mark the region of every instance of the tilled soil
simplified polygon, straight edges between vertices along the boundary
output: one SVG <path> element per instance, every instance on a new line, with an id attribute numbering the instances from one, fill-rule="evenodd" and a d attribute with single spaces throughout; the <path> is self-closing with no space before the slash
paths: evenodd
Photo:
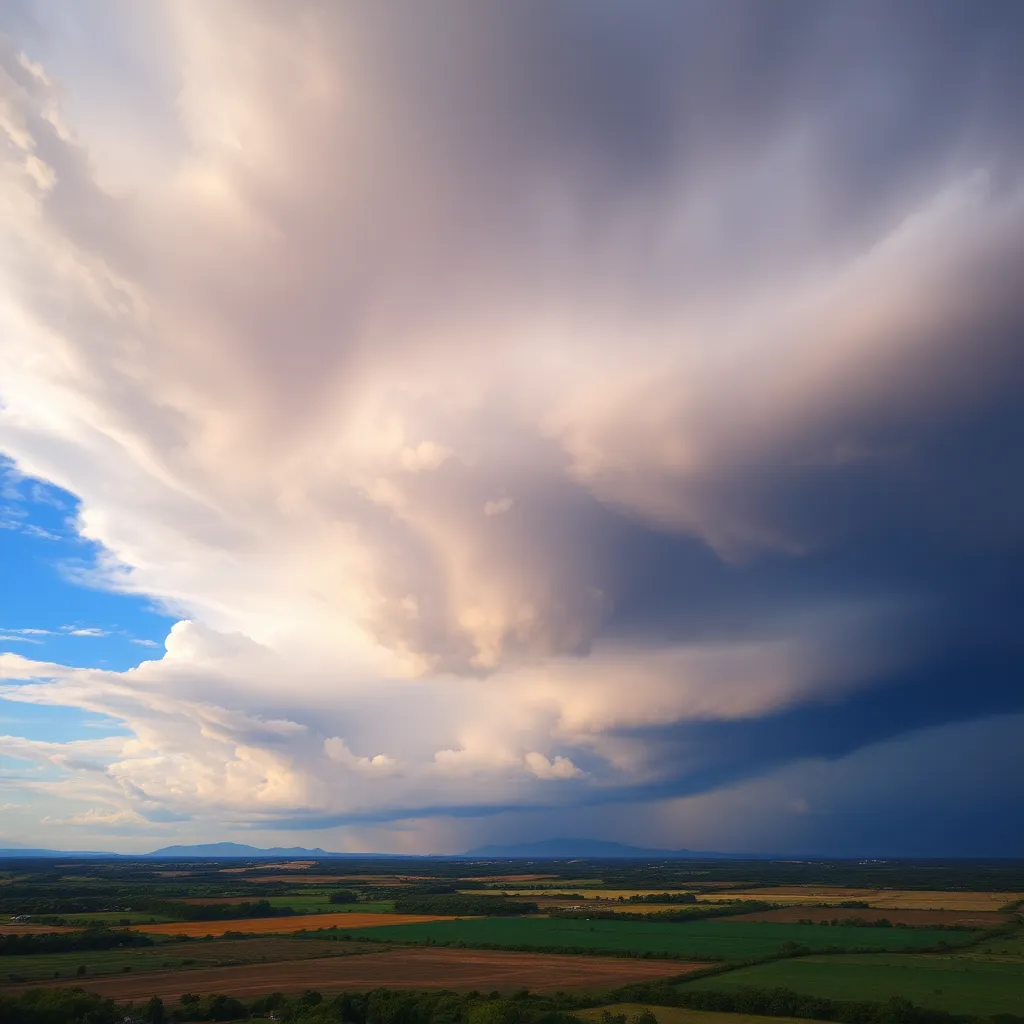
<path id="1" fill-rule="evenodd" d="M 137 976 L 118 975 L 93 979 L 76 979 L 56 984 L 61 987 L 78 986 L 121 1001 L 149 999 L 153 994 L 172 1002 L 188 991 L 197 995 L 224 994 L 242 998 L 315 989 L 325 994 L 382 987 L 390 988 L 507 991 L 525 988 L 539 992 L 578 989 L 599 990 L 681 974 L 708 967 L 707 963 L 492 951 L 415 948 L 353 956 L 180 971 L 152 972 Z"/>

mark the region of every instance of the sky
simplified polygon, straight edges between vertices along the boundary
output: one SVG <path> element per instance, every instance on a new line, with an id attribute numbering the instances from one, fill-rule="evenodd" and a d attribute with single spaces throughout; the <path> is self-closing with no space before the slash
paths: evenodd
<path id="1" fill-rule="evenodd" d="M 322 0 L 7 0 L 0 20 L 0 844 L 144 852 L 167 844 L 226 840 L 358 852 L 455 853 L 477 845 L 582 836 L 664 848 L 836 856 L 1024 856 L 1024 61 L 1024 8 L 1014 0 L 866 3 L 639 0 L 439 0 L 386 4 Z"/>

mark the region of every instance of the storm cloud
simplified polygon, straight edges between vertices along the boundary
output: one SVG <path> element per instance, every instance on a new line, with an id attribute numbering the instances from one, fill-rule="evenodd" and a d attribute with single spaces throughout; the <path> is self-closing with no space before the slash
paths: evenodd
<path id="1" fill-rule="evenodd" d="M 1019 130 L 1024 13 L 1014 2 L 905 4 L 589 2 L 358 4 L 318 2 L 106 3 L 87 25 L 70 5 L 12 7 L 0 53 L 0 205 L 6 241 L 0 258 L 0 448 L 22 471 L 79 498 L 78 531 L 102 547 L 89 583 L 147 596 L 178 617 L 162 657 L 120 674 L 0 655 L 8 699 L 81 707 L 123 721 L 129 734 L 88 746 L 89 771 L 69 749 L 7 737 L 10 750 L 61 769 L 45 784 L 85 825 L 304 828 L 521 812 L 539 830 L 549 809 L 651 803 L 709 799 L 796 774 L 805 763 L 842 762 L 870 788 L 871 749 L 961 727 L 978 777 L 977 722 L 1015 723 L 1024 703 L 1024 137 Z M 1018 823 L 1024 793 L 1002 773 L 988 780 Z M 926 761 L 908 754 L 898 765 L 912 779 Z"/>

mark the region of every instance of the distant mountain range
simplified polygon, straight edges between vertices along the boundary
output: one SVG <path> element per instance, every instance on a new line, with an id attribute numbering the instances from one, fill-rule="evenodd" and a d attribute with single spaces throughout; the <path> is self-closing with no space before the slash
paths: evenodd
<path id="1" fill-rule="evenodd" d="M 308 849 L 299 847 L 285 848 L 278 847 L 266 849 L 243 844 L 221 842 L 209 844 L 169 846 L 146 854 L 123 854 L 93 851 L 67 851 L 22 847 L 0 848 L 0 858 L 53 858 L 57 857 L 147 859 L 189 859 L 193 858 L 212 859 L 316 859 L 336 857 L 369 856 L 389 856 L 372 854 L 360 855 L 327 852 L 320 848 Z"/>
<path id="2" fill-rule="evenodd" d="M 277 847 L 265 849 L 231 842 L 221 842 L 209 844 L 168 846 L 142 856 L 156 858 L 205 858 L 209 859 L 238 858 L 258 859 L 275 858 L 314 859 L 325 857 L 352 856 L 347 854 L 329 853 L 320 848 L 308 849 L 299 847 L 285 848 Z"/>
<path id="3" fill-rule="evenodd" d="M 23 847 L 0 848 L 0 858 L 62 858 L 66 857 L 85 858 L 108 858 L 120 855 L 96 851 L 61 851 L 46 849 Z"/>
<path id="4" fill-rule="evenodd" d="M 561 838 L 528 843 L 482 846 L 451 857 L 458 859 L 758 859 L 755 855 L 721 853 L 717 852 L 647 848 L 600 840 Z M 24 847 L 0 848 L 0 858 L 50 858 L 59 857 L 149 859 L 179 860 L 184 859 L 248 859 L 396 858 L 410 855 L 366 853 L 336 853 L 317 848 L 262 848 L 230 842 L 168 846 L 146 854 L 120 854 L 92 851 L 62 851 Z"/>

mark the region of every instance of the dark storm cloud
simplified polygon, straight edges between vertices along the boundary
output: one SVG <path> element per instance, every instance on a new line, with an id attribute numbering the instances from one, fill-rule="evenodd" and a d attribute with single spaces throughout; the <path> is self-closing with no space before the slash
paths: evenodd
<path id="1" fill-rule="evenodd" d="M 419 815 L 461 815 L 706 793 L 810 759 L 837 761 L 920 732 L 1019 710 L 1024 668 L 1024 134 L 1019 129 L 1024 11 L 1018 3 L 773 3 L 443 0 L 423 4 L 231 3 L 153 5 L 160 73 L 148 85 L 175 121 L 145 173 L 117 191 L 102 181 L 120 166 L 113 129 L 94 151 L 56 116 L 60 88 L 12 45 L 0 51 L 11 114 L 5 175 L 17 247 L 3 284 L 27 329 L 6 341 L 12 374 L 0 442 L 25 465 L 80 496 L 83 529 L 126 566 L 114 579 L 187 612 L 162 658 L 129 677 L 75 676 L 25 694 L 113 707 L 145 737 L 110 770 L 156 808 L 300 828 Z"/>

